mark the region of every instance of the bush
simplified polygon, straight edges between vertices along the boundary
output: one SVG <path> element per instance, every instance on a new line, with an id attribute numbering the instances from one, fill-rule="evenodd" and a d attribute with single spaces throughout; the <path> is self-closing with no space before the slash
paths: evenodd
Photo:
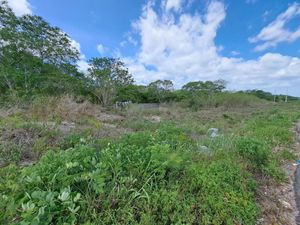
<path id="1" fill-rule="evenodd" d="M 239 154 L 249 160 L 254 167 L 254 168 L 261 169 L 268 164 L 269 160 L 269 156 L 271 152 L 263 142 L 257 139 L 253 138 L 242 138 L 237 141 L 237 149 Z"/>
<path id="2" fill-rule="evenodd" d="M 212 162 L 205 160 L 201 154 L 192 150 L 188 147 L 191 142 L 184 134 L 183 130 L 171 124 L 166 124 L 155 133 L 143 132 L 127 135 L 118 141 L 99 145 L 103 149 L 95 149 L 88 143 L 80 142 L 76 136 L 69 137 L 66 146 L 76 146 L 67 150 L 56 152 L 50 151 L 35 165 L 19 170 L 13 167 L 8 167 L 0 171 L 0 190 L 2 194 L 0 204 L 0 223 L 7 224 L 21 223 L 54 224 L 179 224 L 254 224 L 258 212 L 254 197 L 254 185 L 253 180 L 247 172 L 243 172 L 241 166 L 235 163 L 229 158 Z"/>
<path id="3" fill-rule="evenodd" d="M 255 96 L 249 94 L 239 93 L 235 93 L 224 92 L 220 93 L 214 93 L 210 94 L 196 93 L 191 95 L 186 99 L 182 101 L 186 102 L 187 106 L 193 109 L 194 110 L 198 110 L 202 108 L 220 107 L 231 108 L 244 107 L 253 106 L 260 103 L 263 103 L 263 100 L 260 99 Z"/>
<path id="4" fill-rule="evenodd" d="M 263 101 L 256 97 L 249 94 L 237 93 L 221 93 L 216 96 L 216 105 L 219 106 L 223 106 L 227 108 L 245 107 L 255 105 L 255 104 L 262 103 Z"/>

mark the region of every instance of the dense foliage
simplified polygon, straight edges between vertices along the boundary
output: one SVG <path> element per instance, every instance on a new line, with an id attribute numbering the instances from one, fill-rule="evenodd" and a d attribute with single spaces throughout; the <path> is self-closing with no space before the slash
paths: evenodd
<path id="1" fill-rule="evenodd" d="M 226 109 L 253 107 L 264 100 L 273 101 L 285 101 L 285 96 L 274 96 L 270 93 L 258 90 L 234 93 L 225 91 L 227 83 L 222 80 L 189 82 L 180 89 L 175 89 L 176 84 L 169 80 L 158 80 L 146 85 L 136 85 L 126 66 L 119 58 L 93 58 L 89 60 L 89 69 L 85 74 L 78 70 L 76 63 L 80 56 L 79 50 L 69 36 L 58 28 L 51 25 L 38 16 L 28 15 L 16 17 L 5 1 L 0 0 L 0 104 L 7 104 L 10 109 L 0 114 L 0 224 L 174 224 L 256 224 L 260 211 L 255 197 L 259 181 L 255 178 L 260 177 L 280 182 L 286 179 L 280 168 L 280 161 L 295 158 L 289 150 L 273 153 L 272 149 L 289 145 L 292 141 L 293 134 L 289 129 L 299 116 L 298 109 L 283 108 L 259 113 L 260 104 L 251 115 L 247 112 L 239 119 L 225 113 Z M 93 102 L 109 107 L 116 102 L 163 103 L 177 102 L 176 107 L 165 111 L 169 119 L 162 121 L 155 111 L 134 111 L 134 105 L 121 115 L 111 115 Z M 222 114 L 206 124 L 197 111 L 202 108 L 215 108 L 222 106 Z M 207 128 L 218 125 L 231 128 L 213 138 L 207 134 Z M 117 134 L 105 134 L 109 129 Z M 299 100 L 290 96 L 288 100 Z"/>
<path id="2" fill-rule="evenodd" d="M 88 224 L 165 224 L 169 223 L 186 224 L 223 224 L 221 223 L 232 224 L 238 221 L 242 223 L 254 223 L 257 212 L 257 207 L 254 202 L 253 192 L 255 184 L 248 173 L 242 171 L 241 165 L 235 165 L 230 158 L 217 160 L 211 163 L 208 158 L 198 152 L 190 141 L 180 129 L 167 125 L 153 134 L 149 133 L 139 133 L 123 137 L 120 141 L 108 144 L 104 147 L 100 148 L 82 140 L 73 148 L 58 152 L 49 152 L 34 166 L 26 168 L 21 171 L 12 166 L 1 171 L 1 185 L 0 189 L 2 194 L 1 205 L 1 222 L 10 224 L 17 218 L 16 222 L 43 224 L 83 223 Z"/>
<path id="3" fill-rule="evenodd" d="M 130 134 L 124 135 L 119 139 L 94 139 L 88 136 L 70 136 L 63 140 L 58 148 L 48 151 L 36 164 L 23 168 L 16 167 L 12 164 L 0 170 L 0 189 L 1 193 L 0 210 L 0 224 L 7 224 L 255 224 L 259 211 L 255 198 L 257 183 L 254 179 L 253 174 L 262 174 L 278 180 L 284 180 L 284 176 L 279 167 L 279 163 L 286 155 L 271 153 L 271 149 L 276 146 L 289 144 L 292 140 L 292 133 L 288 129 L 299 115 L 294 112 L 287 113 L 279 110 L 255 114 L 241 125 L 236 127 L 235 135 L 223 135 L 212 141 L 208 139 L 200 141 L 191 138 L 188 134 L 191 128 L 187 129 L 184 125 L 177 125 L 173 123 L 163 123 L 152 131 L 142 131 Z M 201 145 L 206 142 L 210 148 L 209 152 L 202 150 Z M 8 119 L 1 124 L 9 124 Z M 17 120 L 21 127 L 21 120 Z"/>
<path id="4" fill-rule="evenodd" d="M 37 95 L 54 95 L 69 94 L 86 98 L 94 102 L 100 103 L 105 106 L 111 105 L 118 101 L 128 101 L 142 103 L 182 102 L 196 109 L 207 106 L 221 106 L 223 102 L 219 100 L 218 94 L 224 92 L 226 86 L 226 82 L 222 80 L 212 81 L 200 81 L 190 82 L 186 84 L 179 90 L 175 90 L 173 82 L 169 80 L 157 80 L 145 86 L 141 85 L 135 85 L 132 75 L 128 71 L 124 64 L 120 59 L 110 58 L 93 58 L 89 60 L 89 67 L 88 71 L 84 73 L 79 71 L 76 64 L 80 56 L 80 52 L 75 42 L 64 32 L 59 28 L 53 26 L 40 17 L 33 15 L 26 15 L 18 18 L 9 7 L 5 1 L 1 0 L 0 3 L 0 99 L 6 99 L 12 96 L 31 98 Z M 260 98 L 268 100 L 284 101 L 286 96 L 278 96 L 276 99 L 272 94 L 257 90 L 244 92 Z M 210 104 L 204 104 L 206 99 L 209 99 Z M 289 100 L 297 100 L 297 98 L 293 98 L 289 96 Z"/>

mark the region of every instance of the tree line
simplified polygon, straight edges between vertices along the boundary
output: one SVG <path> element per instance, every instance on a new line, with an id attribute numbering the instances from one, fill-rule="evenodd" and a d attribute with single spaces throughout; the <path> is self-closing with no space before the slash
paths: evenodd
<path id="1" fill-rule="evenodd" d="M 209 98 L 216 93 L 220 93 L 226 89 L 226 82 L 222 80 L 212 81 L 200 81 L 190 82 L 186 84 L 180 89 L 175 89 L 172 81 L 168 80 L 158 80 L 146 85 L 137 85 L 125 65 L 120 59 L 112 58 L 93 58 L 88 61 L 89 68 L 87 73 L 83 73 L 78 70 L 76 63 L 80 57 L 80 53 L 76 47 L 72 44 L 72 39 L 58 27 L 52 26 L 41 17 L 34 15 L 26 15 L 19 17 L 16 16 L 6 2 L 2 0 L 0 4 L 0 92 L 1 98 L 12 94 L 22 97 L 30 97 L 40 95 L 52 95 L 71 94 L 77 96 L 83 96 L 94 102 L 100 103 L 105 106 L 112 105 L 115 101 L 150 102 L 156 103 L 187 100 L 192 101 L 198 98 Z M 250 93 L 261 97 L 261 93 L 256 92 Z M 263 99 L 267 95 L 262 95 Z"/>

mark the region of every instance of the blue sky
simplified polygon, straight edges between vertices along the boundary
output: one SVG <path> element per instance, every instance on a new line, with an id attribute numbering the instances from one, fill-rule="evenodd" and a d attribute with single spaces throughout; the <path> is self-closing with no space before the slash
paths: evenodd
<path id="1" fill-rule="evenodd" d="M 89 58 L 103 56 L 120 57 L 126 64 L 138 83 L 145 84 L 157 79 L 172 79 L 178 87 L 187 82 L 194 80 L 207 80 L 224 79 L 229 82 L 228 86 L 231 90 L 248 89 L 262 89 L 273 92 L 291 94 L 300 96 L 300 35 L 300 1 L 290 0 L 163 0 L 154 0 L 150 1 L 138 0 L 127 1 L 117 0 L 78 0 L 74 1 L 60 0 L 43 1 L 37 0 L 8 0 L 17 15 L 28 13 L 40 15 L 53 25 L 57 26 L 68 33 L 80 50 L 82 55 L 79 65 L 82 70 L 86 69 L 86 62 Z"/>

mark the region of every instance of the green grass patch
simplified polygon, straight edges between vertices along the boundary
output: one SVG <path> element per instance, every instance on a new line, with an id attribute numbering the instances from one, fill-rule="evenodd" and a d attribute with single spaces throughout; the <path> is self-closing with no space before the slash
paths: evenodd
<path id="1" fill-rule="evenodd" d="M 139 132 L 124 135 L 117 139 L 93 139 L 89 134 L 77 133 L 67 135 L 59 145 L 60 151 L 48 151 L 36 164 L 23 168 L 19 168 L 12 165 L 0 169 L 0 224 L 208 224 L 255 224 L 260 212 L 255 195 L 260 183 L 253 178 L 258 174 L 280 182 L 286 178 L 280 168 L 280 163 L 285 160 L 294 160 L 294 155 L 284 147 L 289 145 L 293 140 L 293 134 L 290 128 L 299 116 L 296 111 L 281 109 L 252 114 L 250 118 L 241 119 L 233 128 L 221 129 L 220 136 L 212 139 L 205 133 L 204 127 L 211 127 L 216 121 L 207 122 L 203 125 L 188 126 L 193 121 L 186 121 L 174 123 L 162 122 L 149 129 L 142 125 Z M 43 139 L 38 139 L 37 145 L 41 148 L 45 148 Z M 203 145 L 207 146 L 209 155 L 199 149 Z M 200 134 L 199 138 L 190 137 L 192 132 Z M 278 152 L 272 150 L 279 147 L 286 149 Z"/>

